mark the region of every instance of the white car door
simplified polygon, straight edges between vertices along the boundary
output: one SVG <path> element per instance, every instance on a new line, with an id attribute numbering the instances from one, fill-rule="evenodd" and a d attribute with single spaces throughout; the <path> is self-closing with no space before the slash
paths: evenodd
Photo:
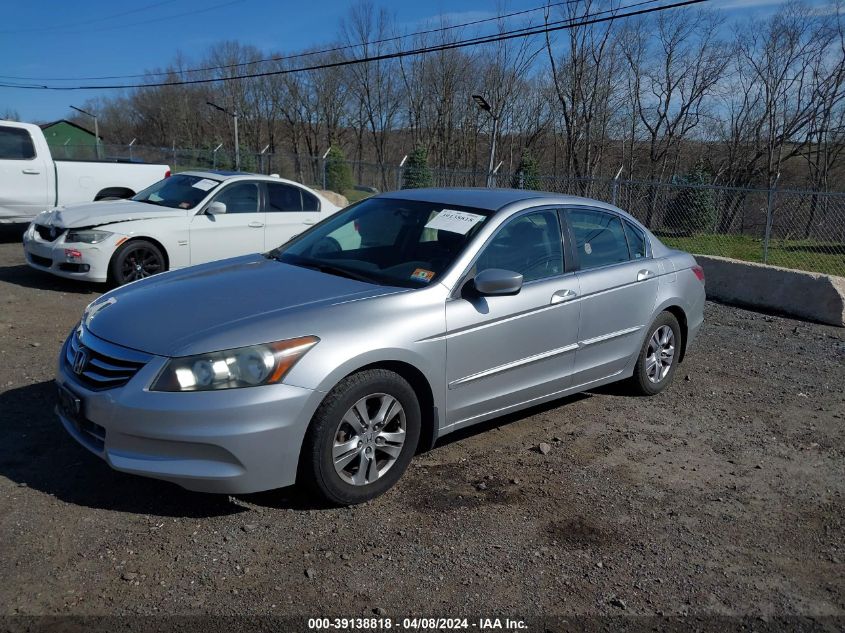
<path id="1" fill-rule="evenodd" d="M 0 125 L 0 219 L 30 219 L 35 215 L 50 206 L 49 176 L 44 157 L 37 156 L 32 138 L 28 130 L 20 127 Z"/>
<path id="2" fill-rule="evenodd" d="M 320 203 L 317 197 L 306 190 L 293 184 L 266 182 L 266 209 L 265 249 L 269 250 L 278 247 L 320 220 Z"/>
<path id="3" fill-rule="evenodd" d="M 238 181 L 224 186 L 210 201 L 226 204 L 226 212 L 221 214 L 206 213 L 209 202 L 192 218 L 190 229 L 190 243 L 191 265 L 253 253 L 262 252 L 264 248 L 264 237 L 265 215 L 260 209 L 260 183 L 253 181 Z"/>

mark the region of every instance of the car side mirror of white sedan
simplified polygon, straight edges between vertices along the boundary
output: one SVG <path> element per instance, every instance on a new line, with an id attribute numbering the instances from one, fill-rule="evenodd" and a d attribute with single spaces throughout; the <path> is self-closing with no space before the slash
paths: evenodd
<path id="1" fill-rule="evenodd" d="M 475 289 L 480 295 L 510 295 L 517 294 L 521 289 L 523 282 L 523 275 L 517 272 L 500 269 L 491 268 L 483 270 L 476 275 L 473 281 Z"/>
<path id="2" fill-rule="evenodd" d="M 206 208 L 205 212 L 210 215 L 226 214 L 227 210 L 226 203 L 216 201 L 209 204 Z"/>

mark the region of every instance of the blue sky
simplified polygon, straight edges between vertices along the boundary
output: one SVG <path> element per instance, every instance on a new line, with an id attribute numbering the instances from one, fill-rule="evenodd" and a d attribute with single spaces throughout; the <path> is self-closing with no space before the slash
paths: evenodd
<path id="1" fill-rule="evenodd" d="M 0 74 L 19 77 L 60 78 L 133 74 L 166 65 L 178 51 L 191 60 L 200 57 L 216 42 L 232 39 L 266 50 L 287 52 L 328 43 L 334 39 L 340 21 L 352 4 L 351 0 L 326 0 L 293 2 L 288 0 L 138 0 L 124 4 L 113 0 L 88 0 L 85 4 L 55 0 L 34 0 L 30 2 L 7 3 L 3 10 L 4 19 L 0 27 Z M 393 12 L 400 26 L 410 31 L 425 28 L 444 14 L 452 24 L 495 16 L 499 12 L 509 12 L 542 6 L 543 0 L 375 0 L 374 4 Z M 75 92 L 33 91 L 0 87 L 0 115 L 7 110 L 16 111 L 24 121 L 47 121 L 69 116 L 71 104 L 81 105 L 86 99 L 98 96 L 96 91 Z M 708 4 L 740 17 L 771 12 L 785 0 L 712 0 Z"/>

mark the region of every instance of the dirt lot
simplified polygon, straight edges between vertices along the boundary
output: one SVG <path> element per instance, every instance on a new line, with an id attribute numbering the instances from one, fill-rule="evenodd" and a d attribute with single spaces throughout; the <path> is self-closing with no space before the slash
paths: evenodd
<path id="1" fill-rule="evenodd" d="M 200 495 L 163 483 L 114 472 L 71 440 L 53 417 L 53 366 L 62 340 L 100 288 L 55 279 L 25 268 L 16 230 L 0 231 L 0 614 L 281 614 L 361 616 L 377 611 L 389 616 L 474 614 L 749 615 L 766 619 L 792 614 L 845 617 L 845 331 L 708 303 L 705 328 L 667 393 L 651 399 L 626 397 L 611 390 L 570 398 L 466 432 L 417 457 L 398 486 L 382 498 L 358 508 L 318 510 L 290 490 L 237 497 Z M 541 441 L 553 447 L 547 456 L 535 449 Z"/>

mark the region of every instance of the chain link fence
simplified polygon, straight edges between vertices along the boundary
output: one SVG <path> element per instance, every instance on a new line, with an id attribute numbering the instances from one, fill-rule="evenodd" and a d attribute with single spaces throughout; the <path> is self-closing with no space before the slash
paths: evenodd
<path id="1" fill-rule="evenodd" d="M 533 176 L 527 181 L 533 188 L 557 193 L 588 197 L 612 203 L 630 213 L 648 227 L 668 245 L 698 254 L 722 256 L 802 270 L 845 276 L 845 193 L 722 187 L 709 185 L 692 185 L 613 179 L 581 179 L 551 176 Z M 223 147 L 194 149 L 101 144 L 98 156 L 103 159 L 167 163 L 174 172 L 192 169 L 234 169 L 234 152 Z M 285 153 L 253 152 L 241 150 L 240 170 L 267 174 L 273 173 L 322 189 L 326 189 L 326 161 L 322 158 Z M 348 161 L 358 191 L 342 192 L 354 200 L 374 192 L 401 189 L 404 183 L 402 167 L 355 161 Z M 431 185 L 437 187 L 484 187 L 487 180 L 487 171 L 431 168 Z M 70 146 L 51 147 L 55 157 L 73 160 L 97 160 L 97 150 L 94 145 Z M 495 186 L 523 188 L 527 182 L 523 174 L 498 172 L 494 177 Z"/>

